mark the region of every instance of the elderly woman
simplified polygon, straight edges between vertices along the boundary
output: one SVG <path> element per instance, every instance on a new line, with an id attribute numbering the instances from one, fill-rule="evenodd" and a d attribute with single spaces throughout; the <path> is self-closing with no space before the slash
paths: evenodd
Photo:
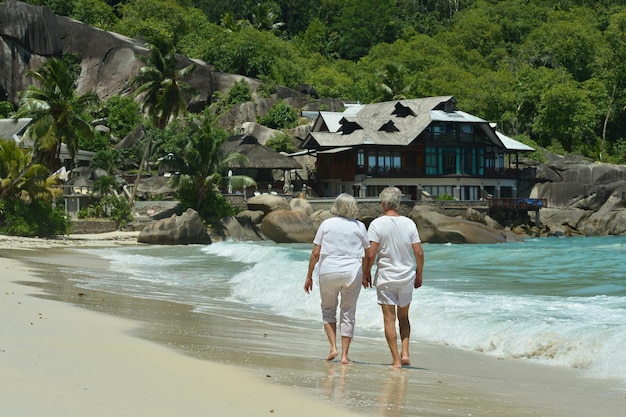
<path id="1" fill-rule="evenodd" d="M 312 290 L 314 273 L 319 279 L 323 323 L 330 345 L 330 353 L 325 359 L 329 361 L 338 357 L 337 342 L 337 308 L 340 300 L 340 330 L 342 346 L 341 364 L 351 364 L 348 353 L 354 330 L 357 298 L 360 292 L 367 252 L 370 244 L 364 224 L 356 219 L 358 212 L 357 202 L 351 195 L 344 193 L 337 196 L 330 213 L 336 216 L 325 220 L 320 226 L 313 241 L 314 245 L 310 258 L 304 289 L 307 294 Z"/>

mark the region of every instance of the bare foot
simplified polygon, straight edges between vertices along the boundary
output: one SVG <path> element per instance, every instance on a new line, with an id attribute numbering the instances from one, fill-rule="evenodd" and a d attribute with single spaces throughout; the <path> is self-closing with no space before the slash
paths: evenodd
<path id="1" fill-rule="evenodd" d="M 389 365 L 389 368 L 393 370 L 402 370 L 402 364 L 391 364 L 393 365 Z"/>
<path id="2" fill-rule="evenodd" d="M 409 357 L 403 357 L 401 360 L 401 365 L 405 366 L 409 366 L 411 363 Z"/>
<path id="3" fill-rule="evenodd" d="M 346 365 L 348 365 L 353 364 L 353 360 L 352 362 L 349 358 L 342 358 L 341 363 L 341 364 Z"/>
<path id="4" fill-rule="evenodd" d="M 335 359 L 338 355 L 338 351 L 336 350 L 333 351 L 332 350 L 326 358 L 327 361 L 331 361 Z"/>

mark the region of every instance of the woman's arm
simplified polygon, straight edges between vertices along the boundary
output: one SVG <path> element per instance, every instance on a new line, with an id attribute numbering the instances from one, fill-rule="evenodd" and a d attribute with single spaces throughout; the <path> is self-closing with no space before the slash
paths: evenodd
<path id="1" fill-rule="evenodd" d="M 312 250 L 310 257 L 307 274 L 304 285 L 304 291 L 308 294 L 312 290 L 313 284 L 312 274 L 315 267 L 320 258 L 321 249 L 320 245 L 315 244 Z"/>

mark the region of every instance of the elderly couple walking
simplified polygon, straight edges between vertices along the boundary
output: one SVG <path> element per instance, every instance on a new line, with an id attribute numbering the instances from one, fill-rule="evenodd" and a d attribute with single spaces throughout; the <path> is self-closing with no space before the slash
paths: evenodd
<path id="1" fill-rule="evenodd" d="M 404 365 L 410 365 L 409 346 L 410 329 L 409 312 L 413 289 L 421 287 L 424 262 L 424 256 L 417 228 L 413 220 L 398 214 L 402 192 L 397 187 L 387 187 L 380 193 L 383 215 L 373 220 L 367 230 L 364 224 L 356 219 L 358 212 L 356 199 L 348 194 L 342 194 L 337 197 L 331 210 L 335 216 L 324 221 L 320 226 L 315 237 L 304 287 L 305 293 L 310 293 L 313 287 L 313 276 L 319 277 L 322 316 L 325 330 L 330 344 L 330 351 L 326 359 L 330 361 L 339 355 L 337 348 L 337 308 L 340 307 L 341 364 L 351 364 L 348 353 L 354 331 L 356 304 L 361 288 L 376 287 L 378 303 L 382 309 L 385 335 L 392 357 L 392 367 L 400 368 Z M 398 323 L 402 349 L 398 350 L 396 319 Z M 371 269 L 376 261 L 377 269 L 372 282 Z"/>

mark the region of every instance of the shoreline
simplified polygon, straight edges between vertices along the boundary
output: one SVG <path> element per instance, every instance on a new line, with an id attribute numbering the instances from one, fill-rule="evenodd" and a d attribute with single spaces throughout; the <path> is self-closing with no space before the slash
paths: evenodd
<path id="1" fill-rule="evenodd" d="M 137 362 L 123 351 L 110 357 L 110 349 L 80 347 L 88 333 L 68 334 L 67 327 L 93 327 L 92 322 L 101 323 L 106 332 L 98 334 L 105 346 L 116 345 L 120 338 L 132 348 L 130 352 L 146 351 L 141 356 L 156 355 L 160 366 L 184 361 L 184 366 L 151 375 L 148 380 L 156 384 L 177 377 L 189 382 L 194 388 L 185 393 L 185 401 L 198 407 L 187 412 L 178 410 L 168 415 L 200 415 L 196 410 L 209 406 L 201 402 L 213 388 L 208 388 L 211 381 L 224 391 L 212 401 L 252 407 L 249 389 L 257 393 L 257 384 L 276 392 L 266 393 L 256 409 L 223 408 L 230 415 L 254 415 L 264 413 L 301 416 L 327 414 L 339 416 L 380 415 L 392 417 L 454 415 L 582 417 L 599 413 L 606 417 L 621 416 L 626 402 L 626 393 L 615 388 L 608 382 L 582 378 L 577 370 L 544 366 L 516 360 L 503 360 L 483 354 L 412 342 L 414 365 L 399 372 L 389 370 L 386 365 L 388 351 L 383 341 L 358 338 L 350 349 L 356 365 L 342 366 L 336 362 L 327 363 L 320 358 L 328 347 L 320 332 L 271 327 L 259 328 L 253 317 L 224 318 L 198 316 L 186 306 L 154 300 L 139 300 L 117 295 L 90 293 L 80 297 L 73 288 L 50 288 L 57 284 L 38 278 L 42 270 L 53 269 L 55 265 L 79 265 L 94 261 L 96 257 L 70 251 L 83 246 L 104 247 L 133 243 L 132 237 L 114 236 L 44 242 L 27 240 L 19 246 L 20 237 L 8 245 L 0 236 L 0 248 L 25 249 L 17 261 L 0 254 L 0 267 L 6 270 L 24 270 L 19 286 L 4 273 L 1 282 L 2 309 L 20 299 L 19 310 L 31 305 L 31 330 L 41 323 L 49 324 L 50 311 L 67 310 L 67 317 L 54 321 L 60 333 L 53 341 L 66 343 L 79 353 L 71 354 L 72 349 L 59 353 L 54 362 L 72 362 L 77 357 L 90 355 L 93 362 L 114 361 L 108 365 L 119 370 L 118 379 L 135 378 L 135 372 L 118 365 Z M 165 402 L 180 403 L 179 387 L 147 402 Z M 20 356 L 14 365 L 21 364 L 10 379 L 18 379 L 28 372 L 29 357 Z M 47 391 L 23 386 L 21 405 L 28 403 L 24 396 Z M 186 366 L 205 370 L 200 376 L 187 374 Z M 5 341 L 0 341 L 0 361 L 8 356 Z M 231 373 L 244 379 L 227 385 Z M 49 359 L 40 355 L 42 362 L 37 366 L 50 367 Z M 137 398 L 138 405 L 128 401 L 127 407 L 144 407 L 144 403 Z M 205 381 L 205 373 L 223 376 Z M 1 311 L 12 324 L 16 317 Z M 38 250 L 52 246 L 44 255 Z M 286 345 L 284 352 L 276 348 L 282 344 Z M 51 371 L 54 382 L 60 376 Z M 62 385 L 73 382 L 63 379 Z M 78 409 L 71 405 L 66 411 Z M 46 415 L 54 415 L 46 408 Z"/>
<path id="2" fill-rule="evenodd" d="M 297 390 L 265 381 L 265 375 L 255 371 L 194 358 L 162 345 L 134 336 L 140 324 L 135 320 L 117 317 L 49 299 L 42 291 L 32 286 L 43 282 L 24 261 L 7 258 L 3 252 L 0 256 L 0 267 L 3 277 L 0 281 L 0 314 L 2 318 L 0 348 L 0 367 L 2 374 L 0 385 L 0 412 L 11 417 L 42 415 L 50 417 L 63 417 L 88 414 L 93 417 L 117 415 L 143 415 L 155 417 L 220 415 L 243 416 L 259 415 L 306 416 L 334 415 L 342 417 L 355 417 L 359 415 L 329 403 L 315 401 Z"/>

